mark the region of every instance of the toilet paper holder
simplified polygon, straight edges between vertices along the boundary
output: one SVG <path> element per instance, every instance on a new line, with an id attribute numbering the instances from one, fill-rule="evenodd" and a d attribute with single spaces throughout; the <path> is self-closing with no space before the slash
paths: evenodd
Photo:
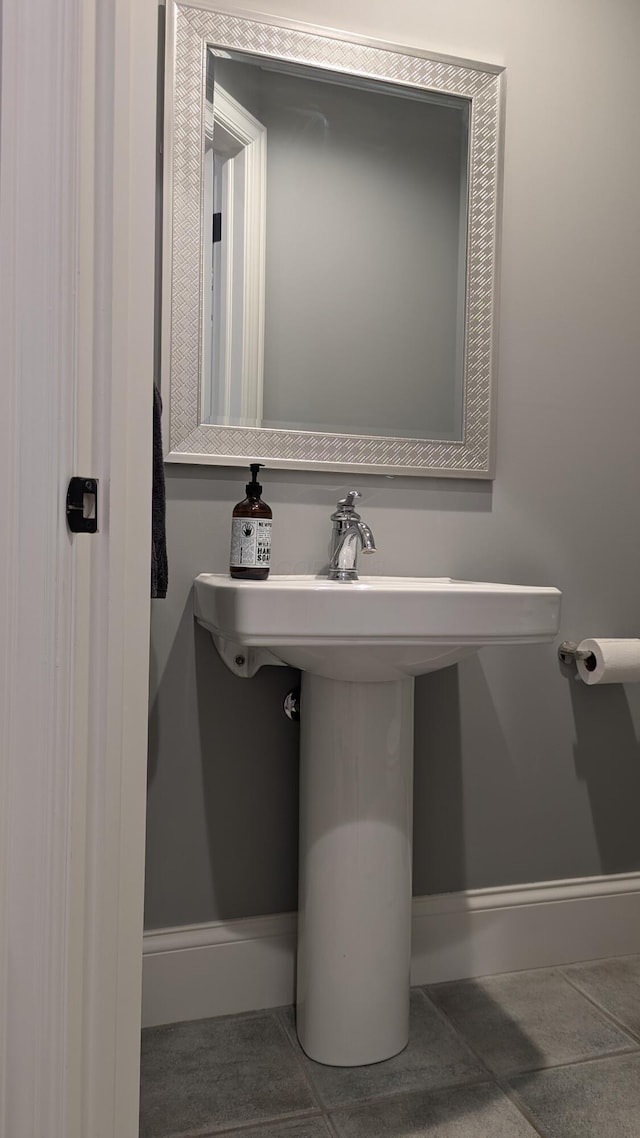
<path id="1" fill-rule="evenodd" d="M 587 670 L 591 671 L 595 669 L 596 665 L 596 658 L 593 652 L 587 651 L 580 649 L 577 643 L 570 641 L 563 641 L 558 648 L 558 657 L 561 663 L 567 666 L 577 666 L 578 660 L 584 660 Z"/>

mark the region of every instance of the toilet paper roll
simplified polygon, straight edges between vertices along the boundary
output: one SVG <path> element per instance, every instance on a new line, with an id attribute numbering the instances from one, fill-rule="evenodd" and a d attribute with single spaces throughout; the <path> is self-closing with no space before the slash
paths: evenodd
<path id="1" fill-rule="evenodd" d="M 586 659 L 579 659 L 577 665 L 579 677 L 588 685 L 603 684 L 640 682 L 640 639 L 583 639 L 578 646 L 578 651 L 591 653 Z"/>

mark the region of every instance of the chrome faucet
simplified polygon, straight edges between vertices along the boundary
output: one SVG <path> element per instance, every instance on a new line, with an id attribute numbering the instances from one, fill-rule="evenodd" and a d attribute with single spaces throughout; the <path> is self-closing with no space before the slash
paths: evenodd
<path id="1" fill-rule="evenodd" d="M 371 529 L 362 521 L 360 515 L 354 510 L 354 501 L 362 496 L 359 491 L 353 489 L 337 505 L 337 510 L 330 516 L 333 523 L 331 539 L 331 550 L 328 576 L 329 580 L 344 581 L 358 580 L 357 565 L 357 558 L 360 547 L 363 553 L 372 553 L 376 551 L 375 541 Z"/>

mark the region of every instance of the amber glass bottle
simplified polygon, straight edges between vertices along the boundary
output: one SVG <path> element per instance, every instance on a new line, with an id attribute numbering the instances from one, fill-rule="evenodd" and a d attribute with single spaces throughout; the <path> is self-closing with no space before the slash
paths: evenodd
<path id="1" fill-rule="evenodd" d="M 246 486 L 246 498 L 235 506 L 232 516 L 232 525 L 230 567 L 230 577 L 251 580 L 264 580 L 269 576 L 271 542 L 272 510 L 261 498 L 262 487 L 257 481 L 257 472 L 263 464 L 250 464 L 251 480 Z"/>

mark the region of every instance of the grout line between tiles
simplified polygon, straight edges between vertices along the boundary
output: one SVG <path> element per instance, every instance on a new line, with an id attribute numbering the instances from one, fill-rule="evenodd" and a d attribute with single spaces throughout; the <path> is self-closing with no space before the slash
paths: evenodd
<path id="1" fill-rule="evenodd" d="M 525 1104 L 514 1090 L 505 1082 L 499 1079 L 495 1079 L 497 1084 L 505 1096 L 510 1101 L 513 1106 L 531 1127 L 536 1135 L 540 1138 L 555 1138 L 550 1132 L 542 1127 L 538 1119 L 534 1116 L 529 1107 Z"/>
<path id="2" fill-rule="evenodd" d="M 426 996 L 468 1047 L 497 1081 L 502 1077 L 512 1078 L 527 1074 L 543 1072 L 561 1068 L 574 1066 L 603 1059 L 614 1058 L 636 1053 L 640 1047 L 640 1037 L 636 1037 L 630 1030 L 622 1024 L 609 1012 L 568 981 L 577 993 L 582 996 L 599 1011 L 604 1012 L 607 1019 L 616 1027 L 629 1037 L 629 1045 L 601 1051 L 598 1054 L 564 1062 L 547 1064 L 536 1067 L 519 1068 L 500 1074 L 492 1070 L 479 1052 L 469 1043 L 443 1009 L 425 992 Z"/>
<path id="3" fill-rule="evenodd" d="M 470 1087 L 485 1085 L 491 1080 L 482 1075 L 468 1080 L 443 1083 L 431 1086 L 426 1089 L 408 1089 L 392 1091 L 382 1094 L 374 1094 L 364 1098 L 350 1100 L 323 1106 L 323 1111 L 337 1114 L 343 1111 L 350 1110 L 372 1105 L 376 1106 L 396 1101 L 401 1098 L 409 1097 L 416 1094 L 437 1093 L 441 1091 L 453 1091 Z"/>
<path id="4" fill-rule="evenodd" d="M 150 1025 L 141 1029 L 141 1037 L 163 1030 L 182 1026 L 208 1022 L 214 1018 L 218 1024 L 229 1020 L 238 1021 L 250 1020 L 277 1012 L 281 1008 L 258 1008 L 240 1012 L 231 1012 L 213 1016 L 204 1016 L 193 1019 L 182 1020 Z"/>
<path id="5" fill-rule="evenodd" d="M 528 1106 L 509 1083 L 509 1075 L 494 1072 L 493 1076 L 496 1084 L 502 1092 L 532 1128 L 539 1138 L 556 1138 L 548 1130 L 544 1128 Z M 540 1072 L 556 1069 L 555 1067 L 543 1067 L 536 1069 Z M 520 1072 L 520 1074 L 530 1074 L 530 1071 Z M 580 1065 L 576 1063 L 570 1065 Z M 513 1078 L 518 1073 L 514 1073 Z"/>
<path id="6" fill-rule="evenodd" d="M 623 1057 L 637 1055 L 636 1051 L 629 1050 L 620 1052 L 606 1054 L 555 1066 L 520 1072 L 515 1072 L 508 1077 L 514 1079 L 534 1074 L 549 1074 L 556 1071 L 566 1070 L 576 1067 L 583 1067 L 602 1062 L 613 1062 Z M 521 1100 L 517 1090 L 507 1082 L 497 1077 L 496 1082 L 542 1138 L 557 1138 L 557 1132 L 551 1133 L 543 1129 L 535 1117 L 531 1115 L 528 1107 Z"/>
<path id="7" fill-rule="evenodd" d="M 261 1016 L 269 1019 L 276 1024 L 276 1029 L 293 1053 L 295 1062 L 302 1072 L 304 1082 L 311 1095 L 312 1104 L 309 1108 L 242 1122 L 224 1124 L 224 1130 L 214 1124 L 204 1129 L 176 1130 L 160 1138 L 221 1138 L 225 1135 L 238 1135 L 255 1133 L 258 1127 L 275 1126 L 309 1118 L 322 1118 L 324 1110 L 300 1060 L 297 1044 L 288 1031 L 281 1013 L 286 1010 L 286 1006 L 274 1009 L 263 1009 L 215 1018 L 220 1019 L 247 1020 Z M 158 1138 L 154 1135 L 150 1138 Z"/>
<path id="8" fill-rule="evenodd" d="M 428 992 L 424 987 L 420 989 L 423 996 L 439 1017 L 453 1032 L 457 1040 L 473 1057 L 480 1065 L 487 1074 L 488 1078 L 493 1082 L 498 1082 L 498 1076 L 488 1064 L 486 1060 L 483 1056 L 466 1038 L 460 1031 L 455 1023 L 439 1005 L 430 996 Z"/>
<path id="9" fill-rule="evenodd" d="M 487 1073 L 492 1084 L 495 1084 L 505 1097 L 511 1102 L 514 1107 L 524 1118 L 540 1138 L 554 1138 L 548 1132 L 542 1129 L 525 1104 L 521 1102 L 504 1078 L 491 1069 L 482 1055 L 476 1048 L 469 1043 L 446 1013 L 429 995 L 425 988 L 421 988 L 422 993 L 429 1003 L 436 1011 L 442 1019 L 453 1031 L 458 1040 L 461 1041 Z"/>
<path id="10" fill-rule="evenodd" d="M 230 1135 L 241 1138 L 245 1135 L 249 1138 L 262 1130 L 266 1127 L 283 1126 L 308 1120 L 320 1120 L 326 1124 L 328 1120 L 323 1113 L 316 1111 L 309 1111 L 291 1115 L 274 1117 L 228 1127 L 223 1130 L 215 1129 L 204 1132 L 193 1132 L 175 1133 L 166 1138 L 225 1138 Z"/>
<path id="11" fill-rule="evenodd" d="M 597 1055 L 544 1067 L 510 1071 L 504 1077 L 511 1080 L 523 1078 L 531 1075 L 550 1074 L 556 1071 L 570 1070 L 577 1067 L 592 1065 L 602 1062 L 607 1063 L 628 1058 L 640 1058 L 639 1049 L 631 1048 L 612 1052 L 608 1052 Z"/>
<path id="12" fill-rule="evenodd" d="M 325 1120 L 322 1112 L 317 1110 L 269 1117 L 251 1122 L 246 1122 L 228 1126 L 222 1130 L 215 1128 L 204 1131 L 195 1131 L 175 1132 L 162 1138 L 224 1138 L 228 1135 L 233 1135 L 242 1138 L 244 1134 L 249 1138 L 265 1128 L 269 1127 L 286 1126 L 290 1124 L 310 1120 Z"/>
<path id="13" fill-rule="evenodd" d="M 330 1114 L 328 1113 L 323 1116 L 330 1138 L 340 1138 L 338 1131 L 336 1127 Z"/>
<path id="14" fill-rule="evenodd" d="M 447 1090 L 456 1089 L 465 1090 L 472 1086 L 491 1087 L 500 1091 L 503 1098 L 508 1099 L 518 1114 L 522 1116 L 531 1127 L 535 1135 L 539 1138 L 558 1138 L 542 1129 L 525 1104 L 521 1103 L 511 1088 L 502 1086 L 500 1080 L 494 1078 L 490 1080 L 484 1080 L 471 1084 L 467 1083 L 459 1084 L 455 1088 L 447 1087 L 433 1087 L 426 1090 L 417 1089 L 385 1098 L 368 1100 L 366 1103 L 346 1104 L 334 1109 L 333 1113 L 338 1115 L 342 1112 L 356 1110 L 365 1106 L 376 1106 L 381 1103 L 387 1103 L 391 1100 L 406 1099 L 422 1100 L 428 1096 L 436 1096 Z"/>
<path id="15" fill-rule="evenodd" d="M 321 1097 L 310 1076 L 302 1057 L 302 1049 L 295 1031 L 295 1018 L 294 1021 L 294 1031 L 290 1031 L 289 1026 L 286 1021 L 285 1012 L 286 1009 L 279 1009 L 276 1015 L 281 1029 L 288 1041 L 295 1055 L 296 1062 L 311 1093 L 313 1099 L 317 1106 L 319 1111 L 324 1112 L 328 1109 L 323 1102 Z"/>
<path id="16" fill-rule="evenodd" d="M 612 1023 L 632 1039 L 639 1048 L 640 1046 L 640 1033 L 635 1031 L 626 1024 L 608 1008 L 602 1004 L 593 996 L 580 987 L 578 983 L 561 969 L 560 970 L 561 974 L 568 984 L 600 1012 L 604 1014 Z"/>
<path id="17" fill-rule="evenodd" d="M 310 1108 L 310 1109 L 269 1116 L 254 1120 L 227 1124 L 223 1130 L 214 1125 L 204 1129 L 194 1129 L 174 1131 L 160 1135 L 156 1134 L 150 1135 L 147 1138 L 221 1138 L 225 1135 L 231 1134 L 242 1136 L 246 1131 L 250 1134 L 260 1128 L 283 1125 L 311 1118 L 315 1119 L 325 1117 L 322 1108 Z"/>

